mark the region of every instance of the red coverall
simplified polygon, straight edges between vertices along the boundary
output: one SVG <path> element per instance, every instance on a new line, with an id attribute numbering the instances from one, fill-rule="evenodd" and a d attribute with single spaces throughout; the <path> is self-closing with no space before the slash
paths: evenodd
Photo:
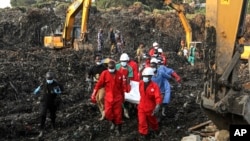
<path id="1" fill-rule="evenodd" d="M 123 91 L 124 89 L 124 92 L 129 92 L 131 89 L 130 83 L 127 81 L 131 81 L 129 80 L 128 79 L 129 72 L 128 69 L 126 69 L 122 67 L 120 67 L 119 70 L 116 70 L 122 74 L 124 79 L 126 79 L 127 85 L 124 85 L 123 89 L 124 87 Z"/>
<path id="2" fill-rule="evenodd" d="M 147 59 L 145 63 L 145 64 L 144 68 L 149 67 L 150 67 L 150 59 Z"/>
<path id="3" fill-rule="evenodd" d="M 141 80 L 139 83 L 139 89 L 141 98 L 140 99 L 138 106 L 138 114 L 139 128 L 138 126 L 139 132 L 140 134 L 147 135 L 148 133 L 149 125 L 155 131 L 159 129 L 157 118 L 154 116 L 152 116 L 153 111 L 157 104 L 161 104 L 162 102 L 162 98 L 159 86 L 154 82 L 152 81 L 149 82 L 149 84 L 145 90 L 144 82 Z"/>
<path id="4" fill-rule="evenodd" d="M 167 63 L 167 59 L 165 55 L 161 54 L 160 56 L 162 57 L 163 61 L 163 65 L 165 65 L 166 67 Z"/>
<path id="5" fill-rule="evenodd" d="M 133 77 L 129 79 L 135 81 L 139 81 L 140 80 L 139 77 L 139 69 L 138 71 L 139 68 L 137 63 L 133 60 L 129 60 L 128 64 L 133 70 Z"/>
<path id="6" fill-rule="evenodd" d="M 126 89 L 126 86 L 127 84 L 124 79 L 123 81 L 124 76 L 118 71 L 115 71 L 114 74 L 112 74 L 107 70 L 106 70 L 102 72 L 100 77 L 96 85 L 94 90 L 98 91 L 97 90 L 105 86 L 104 108 L 105 110 L 105 116 L 107 120 L 114 122 L 114 124 L 119 125 L 117 124 L 122 124 L 122 105 L 124 101 L 124 89 Z"/>
<path id="7" fill-rule="evenodd" d="M 149 51 L 149 55 L 152 56 L 154 55 L 155 49 L 153 46 Z"/>

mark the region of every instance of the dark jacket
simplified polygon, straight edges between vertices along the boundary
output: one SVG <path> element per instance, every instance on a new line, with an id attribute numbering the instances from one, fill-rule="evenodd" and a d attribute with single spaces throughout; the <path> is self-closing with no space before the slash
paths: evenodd
<path id="1" fill-rule="evenodd" d="M 63 86 L 56 81 L 55 80 L 50 84 L 46 83 L 48 82 L 43 83 L 42 88 L 42 93 L 43 93 L 42 97 L 41 102 L 44 102 L 49 105 L 54 104 L 56 98 L 58 94 L 57 95 L 55 91 L 58 90 L 62 92 L 64 91 L 64 90 Z"/>
<path id="2" fill-rule="evenodd" d="M 91 67 L 88 73 L 88 78 L 94 79 L 92 78 L 97 76 L 95 75 L 97 74 L 101 75 L 102 72 L 107 69 L 103 64 L 99 65 L 96 65 Z"/>

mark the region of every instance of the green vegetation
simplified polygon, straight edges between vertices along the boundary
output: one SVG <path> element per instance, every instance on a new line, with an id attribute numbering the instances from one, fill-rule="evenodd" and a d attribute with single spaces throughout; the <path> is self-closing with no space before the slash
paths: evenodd
<path id="1" fill-rule="evenodd" d="M 25 6 L 23 7 L 28 6 L 42 7 L 44 5 L 46 5 L 54 3 L 71 3 L 71 0 L 10 0 L 10 3 L 12 7 L 20 7 Z"/>
<path id="2" fill-rule="evenodd" d="M 172 10 L 163 5 L 163 1 L 161 0 L 115 0 L 95 0 L 95 2 L 91 5 L 94 7 L 100 9 L 106 9 L 112 7 L 127 7 L 133 5 L 136 7 L 144 7 L 142 8 L 146 11 L 157 13 L 164 13 L 165 10 Z M 71 2 L 71 0 L 11 0 L 11 6 L 14 7 L 31 7 L 29 6 L 41 8 L 46 7 L 56 8 L 56 10 L 61 10 L 65 11 Z M 205 8 L 200 8 L 202 9 L 196 9 L 194 14 L 187 14 L 187 17 L 191 17 L 195 16 L 195 14 L 205 14 Z M 181 3 L 184 1 L 182 0 L 173 0 L 174 3 Z M 201 3 L 206 1 L 204 0 L 200 0 Z M 250 7 L 248 4 L 248 9 L 250 9 Z M 248 10 L 248 13 L 250 13 L 250 10 Z M 191 1 L 193 0 L 189 0 Z"/>
<path id="3" fill-rule="evenodd" d="M 11 0 L 10 3 L 12 7 L 23 6 L 29 6 L 36 3 L 36 1 L 34 0 Z"/>
<path id="4" fill-rule="evenodd" d="M 92 4 L 98 8 L 104 9 L 112 7 L 127 7 L 131 5 L 135 2 L 140 2 L 145 6 L 147 10 L 151 9 L 151 10 L 156 8 L 158 9 L 162 9 L 163 5 L 163 3 L 161 0 L 157 1 L 153 0 L 95 0 L 95 3 Z M 59 8 L 62 8 L 65 4 L 66 3 L 71 3 L 71 0 L 11 0 L 11 5 L 12 7 L 29 6 L 42 7 L 51 4 L 64 3 L 62 6 L 61 4 Z"/>

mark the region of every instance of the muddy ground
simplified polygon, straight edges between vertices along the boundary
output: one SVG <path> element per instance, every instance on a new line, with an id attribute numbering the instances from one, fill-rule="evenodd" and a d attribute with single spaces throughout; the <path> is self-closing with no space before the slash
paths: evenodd
<path id="1" fill-rule="evenodd" d="M 57 124 L 58 126 L 56 130 L 51 129 L 49 119 L 47 121 L 47 130 L 44 135 L 40 140 L 91 140 L 95 141 L 112 140 L 117 140 L 109 130 L 110 124 L 106 121 L 98 121 L 99 113 L 97 107 L 89 102 L 90 92 L 87 92 L 88 85 L 85 81 L 86 72 L 93 63 L 93 53 L 80 51 L 75 51 L 69 48 L 60 50 L 53 50 L 42 47 L 41 41 L 44 35 L 48 34 L 52 29 L 56 29 L 64 20 L 63 16 L 58 16 L 52 11 L 45 9 L 1 9 L 0 16 L 0 79 L 0 137 L 4 140 L 38 140 L 39 112 L 39 102 L 40 96 L 33 95 L 32 92 L 44 79 L 45 73 L 49 70 L 56 72 L 57 80 L 65 86 L 66 93 L 62 95 L 62 104 L 58 112 Z M 172 90 L 172 100 L 168 107 L 167 116 L 163 118 L 160 124 L 161 128 L 161 135 L 153 140 L 178 141 L 184 136 L 189 134 L 186 130 L 192 126 L 208 120 L 196 102 L 196 97 L 202 90 L 202 67 L 191 67 L 184 58 L 177 55 L 180 40 L 185 37 L 185 33 L 176 13 L 169 13 L 162 15 L 154 13 L 147 14 L 142 9 L 135 7 L 131 7 L 127 9 L 114 8 L 107 11 L 91 11 L 89 22 L 89 34 L 90 42 L 96 47 L 96 42 L 97 32 L 99 28 L 103 28 L 106 36 L 110 27 L 120 30 L 125 38 L 126 44 L 126 51 L 133 57 L 139 42 L 144 42 L 148 49 L 154 41 L 157 41 L 167 54 L 169 67 L 173 68 L 182 78 L 182 88 L 178 89 L 175 82 L 171 80 Z M 138 138 L 136 113 L 131 113 L 131 119 L 124 119 L 123 129 L 122 127 L 123 136 L 120 140 L 129 140 L 134 141 Z M 198 15 L 190 21 L 193 31 L 194 40 L 202 41 L 205 29 L 205 19 L 204 15 Z M 107 42 L 105 42 L 104 56 L 109 56 L 109 47 Z M 39 30 L 46 25 L 50 28 L 45 31 Z"/>

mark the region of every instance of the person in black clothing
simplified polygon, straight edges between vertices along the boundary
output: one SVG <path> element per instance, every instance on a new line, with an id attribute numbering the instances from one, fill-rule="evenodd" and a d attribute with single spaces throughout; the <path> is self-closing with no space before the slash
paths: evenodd
<path id="1" fill-rule="evenodd" d="M 96 55 L 95 58 L 95 65 L 91 67 L 88 73 L 88 77 L 87 80 L 91 80 L 95 82 L 97 82 L 98 79 L 100 75 L 103 71 L 107 69 L 101 62 L 102 57 L 100 55 Z"/>
<path id="2" fill-rule="evenodd" d="M 110 50 L 111 53 L 116 53 L 116 42 L 115 35 L 112 28 L 110 28 L 110 30 L 108 34 L 108 39 L 111 47 Z"/>
<path id="3" fill-rule="evenodd" d="M 53 128 L 55 129 L 56 113 L 58 106 L 58 100 L 60 93 L 61 95 L 64 89 L 63 86 L 56 81 L 55 79 L 54 81 L 54 73 L 52 72 L 47 72 L 46 75 L 46 82 L 42 83 L 39 87 L 38 86 L 34 92 L 34 94 L 38 94 L 38 93 L 41 89 L 42 94 L 41 103 L 41 119 L 40 128 L 43 130 L 45 127 L 45 125 L 47 113 L 48 110 L 50 112 L 50 116 Z"/>

